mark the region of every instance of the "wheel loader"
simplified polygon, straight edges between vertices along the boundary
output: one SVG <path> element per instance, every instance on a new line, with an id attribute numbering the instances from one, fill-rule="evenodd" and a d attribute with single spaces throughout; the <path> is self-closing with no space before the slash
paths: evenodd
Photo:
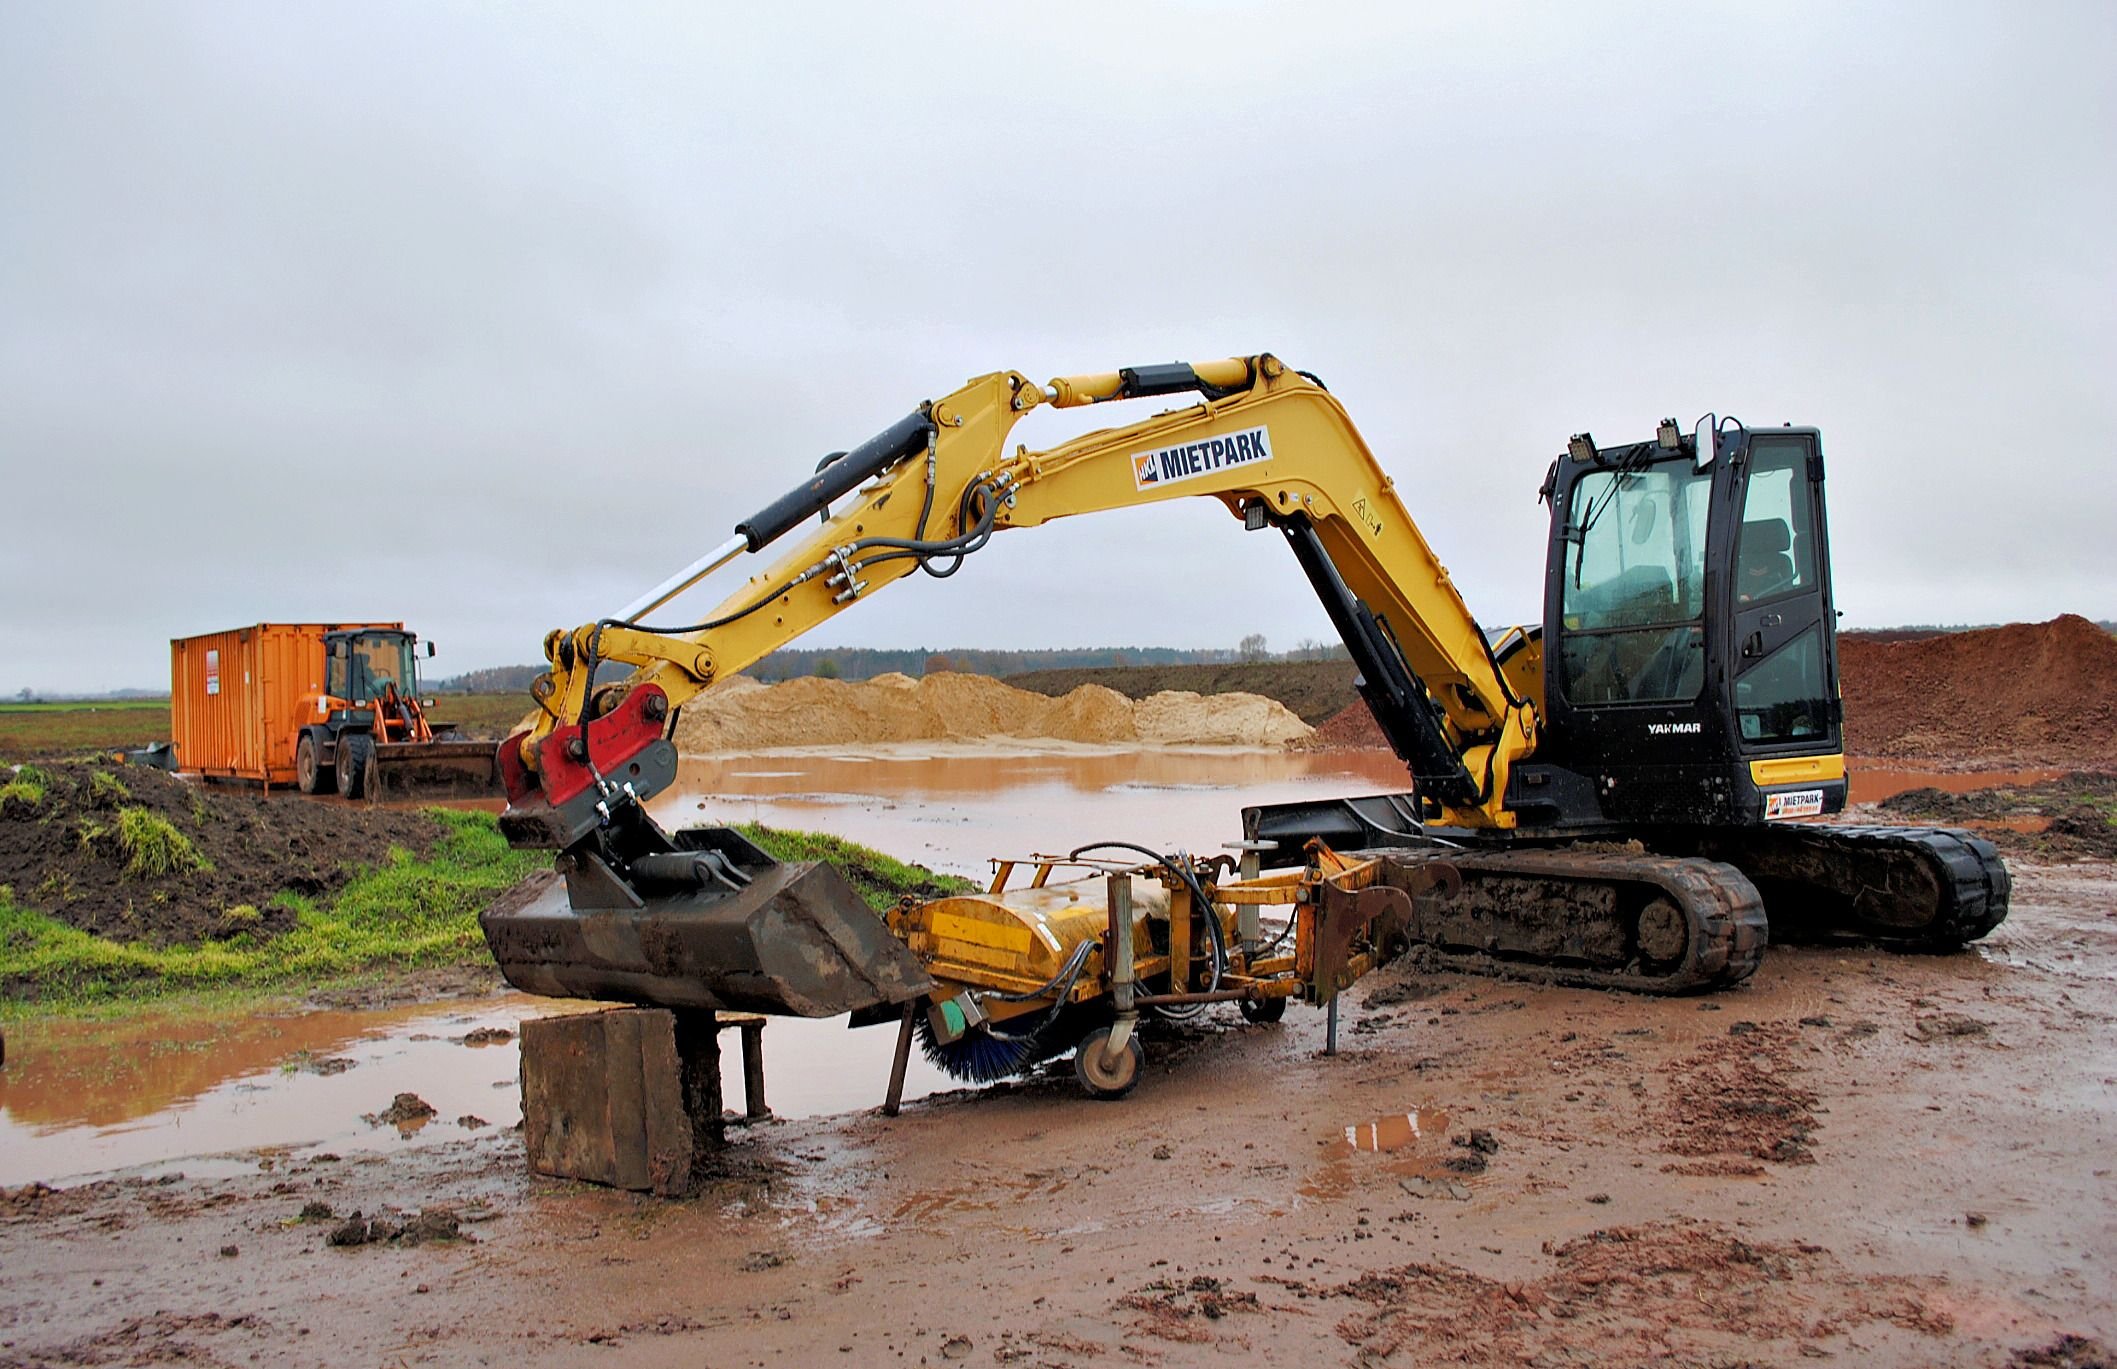
<path id="1" fill-rule="evenodd" d="M 322 640 L 326 658 L 324 689 L 316 701 L 316 718 L 303 726 L 296 740 L 296 784 L 302 793 L 313 794 L 333 788 L 344 798 L 443 793 L 483 794 L 494 788 L 494 744 L 465 739 L 448 723 L 431 722 L 418 692 L 417 637 L 398 628 L 362 628 L 325 633 Z"/>
<path id="2" fill-rule="evenodd" d="M 1820 432 L 1663 419 L 1648 439 L 1611 446 L 1574 435 L 1538 491 L 1550 510 L 1542 623 L 1487 633 L 1337 399 L 1318 378 L 1263 355 L 1033 381 L 1018 372 L 990 373 L 916 409 L 735 527 L 731 538 L 613 617 L 547 636 L 534 725 L 501 745 L 508 840 L 557 851 L 564 889 L 483 921 L 488 942 L 508 980 L 529 991 L 663 1006 L 914 1020 L 951 1068 L 986 1075 L 1081 1043 L 1091 1092 L 1122 1092 L 1140 1010 L 1179 1013 L 1225 998 L 1261 1014 L 1290 996 L 1325 1005 L 1359 973 L 1414 945 L 1451 964 L 1567 984 L 1658 993 L 1719 990 L 1751 975 L 1771 934 L 1946 949 L 1983 936 L 2006 916 L 2009 876 L 1990 844 L 1962 831 L 1816 823 L 1845 808 L 1847 789 Z M 1066 517 L 1190 497 L 1217 500 L 1244 532 L 1283 543 L 1352 654 L 1359 692 L 1409 773 L 1403 794 L 1246 809 L 1236 858 L 1138 850 L 1115 866 L 1075 851 L 1036 858 L 1032 884 L 1011 889 L 1006 871 L 972 899 L 872 913 L 829 866 L 780 866 L 725 829 L 664 830 L 645 805 L 674 780 L 676 711 L 700 691 L 910 574 L 954 576 L 992 539 Z M 1180 407 L 1038 450 L 1007 441 L 1033 410 L 1173 397 Z M 789 538 L 822 517 L 700 621 L 656 625 L 647 618 L 714 571 Z M 592 684 L 606 660 L 636 667 L 624 682 Z"/>
<path id="3" fill-rule="evenodd" d="M 496 792 L 495 742 L 463 739 L 449 723 L 430 720 L 419 692 L 417 637 L 400 622 L 260 623 L 171 641 L 172 743 L 158 763 L 197 775 L 275 785 L 293 784 L 306 795 L 335 791 L 346 798 L 483 796 Z"/>

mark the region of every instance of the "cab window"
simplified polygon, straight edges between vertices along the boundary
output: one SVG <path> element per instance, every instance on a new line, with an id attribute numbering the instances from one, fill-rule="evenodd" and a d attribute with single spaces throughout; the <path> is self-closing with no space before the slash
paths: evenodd
<path id="1" fill-rule="evenodd" d="M 1815 586 L 1813 497 L 1806 466 L 1808 450 L 1805 440 L 1765 435 L 1752 439 L 1752 461 L 1738 542 L 1735 594 L 1738 604 L 1756 603 L 1808 589 Z"/>
<path id="2" fill-rule="evenodd" d="M 1684 460 L 1631 471 L 1596 471 L 1579 479 L 1570 491 L 1568 545 L 1563 561 L 1561 673 L 1568 698 L 1577 704 L 1693 700 L 1704 686 L 1703 622 L 1706 536 L 1711 478 Z"/>

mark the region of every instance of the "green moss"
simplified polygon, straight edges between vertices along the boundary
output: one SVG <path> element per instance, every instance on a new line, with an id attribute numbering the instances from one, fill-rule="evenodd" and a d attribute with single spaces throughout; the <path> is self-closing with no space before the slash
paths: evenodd
<path id="1" fill-rule="evenodd" d="M 199 854 L 192 842 L 168 821 L 142 807 L 131 806 L 119 809 L 117 826 L 118 841 L 127 858 L 126 875 L 138 878 L 159 878 L 174 874 L 185 874 L 212 870 L 212 864 Z"/>

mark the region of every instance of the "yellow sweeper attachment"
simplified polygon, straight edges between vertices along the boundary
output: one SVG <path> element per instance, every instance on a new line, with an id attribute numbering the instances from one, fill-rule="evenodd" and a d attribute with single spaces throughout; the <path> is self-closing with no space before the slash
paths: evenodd
<path id="1" fill-rule="evenodd" d="M 986 892 L 900 905 L 888 922 L 934 982 L 932 990 L 909 1007 L 900 1055 L 915 1032 L 929 1058 L 958 1079 L 996 1081 L 1073 1049 L 1079 1083 L 1095 1097 L 1120 1097 L 1136 1083 L 1144 1058 L 1136 1028 L 1142 1013 L 1179 1020 L 1195 1017 L 1213 1003 L 1234 1001 L 1250 1022 L 1276 1021 L 1291 997 L 1332 1008 L 1333 1045 L 1336 993 L 1403 948 L 1414 899 L 1444 897 L 1458 885 L 1451 867 L 1438 859 L 1417 865 L 1340 858 L 1318 843 L 1306 868 L 1266 878 L 1228 879 L 1229 860 L 1201 861 L 1115 844 L 1000 862 Z M 1100 860 L 1087 853 L 1114 847 L 1143 854 L 1144 860 Z"/>

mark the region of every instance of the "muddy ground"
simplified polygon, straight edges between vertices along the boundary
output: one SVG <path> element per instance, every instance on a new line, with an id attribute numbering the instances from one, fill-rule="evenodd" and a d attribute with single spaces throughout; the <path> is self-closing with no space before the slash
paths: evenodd
<path id="1" fill-rule="evenodd" d="M 1298 1008 L 1278 1027 L 1219 1020 L 1211 1030 L 1149 1042 L 1149 1075 L 1127 1101 L 1086 1102 L 1062 1070 L 1014 1087 L 911 1104 L 895 1121 L 868 1114 L 738 1130 L 725 1178 L 697 1199 L 673 1204 L 527 1177 L 514 1134 L 354 1161 L 304 1151 L 256 1156 L 251 1177 L 231 1180 L 144 1178 L 0 1197 L 0 1364 L 1008 1364 L 1796 1364 L 2109 1364 L 2117 1321 L 2117 865 L 2018 865 L 2014 915 L 1980 953 L 1908 958 L 1857 948 L 1775 949 L 1750 986 L 1711 998 L 1666 1001 L 1390 970 L 1351 994 L 1337 1058 L 1322 1058 L 1323 1017 Z M 357 1233 L 382 1239 L 332 1245 L 359 1212 Z"/>
<path id="2" fill-rule="evenodd" d="M 2056 860 L 2117 860 L 2117 773 L 2078 772 L 2028 785 L 2007 785 L 1953 794 L 1930 786 L 1908 790 L 1883 800 L 1877 807 L 1892 820 L 1971 828 L 1993 839 L 2009 859 Z"/>

